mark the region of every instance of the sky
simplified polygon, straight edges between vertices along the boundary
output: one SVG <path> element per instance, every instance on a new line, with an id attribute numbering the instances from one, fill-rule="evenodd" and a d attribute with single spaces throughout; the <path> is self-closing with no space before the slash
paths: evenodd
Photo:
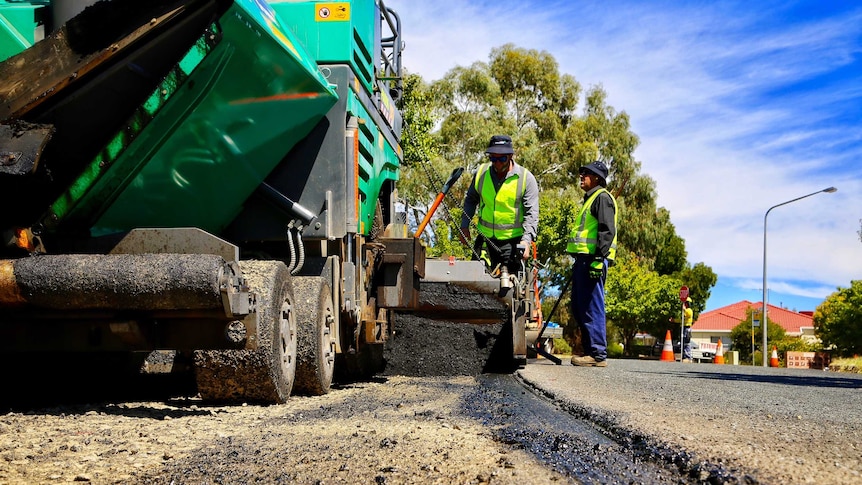
<path id="1" fill-rule="evenodd" d="M 743 300 L 762 302 L 765 254 L 768 303 L 797 311 L 814 310 L 828 295 L 862 278 L 862 129 L 862 3 L 841 0 L 675 1 L 644 0 L 558 1 L 522 0 L 383 0 L 401 18 L 404 68 L 430 82 L 442 78 L 451 68 L 488 61 L 491 49 L 507 43 L 552 54 L 561 72 L 574 76 L 583 88 L 600 85 L 607 93 L 607 104 L 630 115 L 631 128 L 641 141 L 633 155 L 642 165 L 641 172 L 656 180 L 659 206 L 669 210 L 678 235 L 685 240 L 689 264 L 704 263 L 719 276 L 706 305 L 706 312 Z M 831 186 L 839 189 L 833 193 L 819 192 Z"/>

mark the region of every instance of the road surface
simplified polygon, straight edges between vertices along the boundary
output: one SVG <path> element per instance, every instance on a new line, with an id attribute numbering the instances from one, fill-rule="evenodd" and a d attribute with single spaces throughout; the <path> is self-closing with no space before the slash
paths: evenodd
<path id="1" fill-rule="evenodd" d="M 679 462 L 689 461 L 703 471 L 711 471 L 741 480 L 747 478 L 766 483 L 811 483 L 854 484 L 862 482 L 862 375 L 810 370 L 636 360 L 612 360 L 607 368 L 574 367 L 565 362 L 559 367 L 546 360 L 538 360 L 517 373 L 521 379 L 574 415 L 588 419 L 599 425 L 610 435 L 622 440 L 643 438 L 659 445 L 656 451 L 667 459 Z"/>

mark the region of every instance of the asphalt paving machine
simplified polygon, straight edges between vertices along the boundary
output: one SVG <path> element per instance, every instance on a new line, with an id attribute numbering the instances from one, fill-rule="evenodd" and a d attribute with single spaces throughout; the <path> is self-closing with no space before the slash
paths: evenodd
<path id="1" fill-rule="evenodd" d="M 420 240 L 408 234 L 404 216 L 396 211 L 402 121 L 397 105 L 401 92 L 401 35 L 398 15 L 381 0 L 354 0 L 339 2 L 239 0 L 66 0 L 19 2 L 0 1 L 0 39 L 5 39 L 0 73 L 0 189 L 4 203 L 0 218 L 0 353 L 5 362 L 61 355 L 66 366 L 83 356 L 122 356 L 131 368 L 146 372 L 191 371 L 202 399 L 284 402 L 292 392 L 326 394 L 336 375 L 354 378 L 372 375 L 385 363 L 381 353 L 391 336 L 394 312 L 423 312 L 467 320 L 494 319 L 502 307 L 514 320 L 507 358 L 516 366 L 526 362 L 525 328 L 536 321 L 535 293 L 525 274 L 503 282 L 488 275 L 480 261 L 430 261 Z M 487 302 L 459 308 L 458 287 Z"/>

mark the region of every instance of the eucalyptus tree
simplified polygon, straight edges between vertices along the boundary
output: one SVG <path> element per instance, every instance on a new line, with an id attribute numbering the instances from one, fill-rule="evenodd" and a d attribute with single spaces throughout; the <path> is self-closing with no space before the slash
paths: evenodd
<path id="1" fill-rule="evenodd" d="M 434 95 L 430 88 L 418 74 L 407 74 L 403 80 L 403 95 L 399 101 L 403 119 L 402 144 L 404 161 L 398 186 L 398 193 L 408 217 L 408 221 L 414 230 L 425 217 L 430 206 L 442 184 L 439 180 L 445 167 L 441 167 L 440 149 L 432 133 L 437 122 L 434 109 Z M 434 248 L 436 237 L 433 225 L 421 235 Z M 448 205 L 440 209 L 446 212 Z"/>
<path id="2" fill-rule="evenodd" d="M 405 91 L 405 125 L 420 132 L 432 127 L 428 138 L 417 137 L 413 130 L 403 143 L 433 141 L 412 152 L 405 148 L 407 164 L 400 189 L 413 207 L 423 207 L 422 199 L 430 202 L 451 170 L 459 166 L 468 169 L 450 193 L 447 207 L 431 227 L 429 254 L 457 254 L 459 250 L 453 236 L 460 221 L 460 203 L 476 168 L 483 162 L 487 141 L 493 134 L 507 134 L 513 137 L 517 161 L 534 172 L 540 187 L 539 260 L 547 262 L 541 276 L 545 286 L 554 297 L 569 275 L 571 260 L 565 251 L 568 235 L 584 196 L 578 181 L 578 168 L 598 159 L 609 166 L 608 190 L 616 197 L 619 209 L 618 253 L 638 263 L 611 270 L 611 274 L 633 271 L 632 277 L 650 278 L 650 285 L 660 290 L 640 294 L 651 302 L 636 304 L 637 292 L 625 298 L 612 294 L 623 286 L 609 285 L 608 294 L 624 340 L 634 335 L 632 326 L 660 325 L 676 312 L 670 305 L 678 305 L 678 289 L 681 283 L 691 287 L 695 308 L 701 311 L 716 278 L 709 267 L 700 263 L 691 267 L 686 261 L 685 241 L 677 235 L 667 210 L 657 206 L 656 182 L 644 172 L 634 153 L 640 141 L 632 130 L 629 115 L 607 104 L 607 94 L 600 85 L 584 89 L 572 75 L 561 73 L 555 59 L 549 53 L 507 44 L 491 50 L 488 61 L 455 67 L 429 86 L 421 82 L 410 83 Z M 423 212 L 416 209 L 415 220 Z"/>

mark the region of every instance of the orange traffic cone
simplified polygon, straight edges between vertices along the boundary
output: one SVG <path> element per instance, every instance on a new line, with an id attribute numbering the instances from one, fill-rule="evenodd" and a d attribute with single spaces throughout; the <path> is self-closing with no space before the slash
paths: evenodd
<path id="1" fill-rule="evenodd" d="M 722 341 L 720 340 L 718 341 L 716 353 L 713 360 L 713 363 L 718 364 L 724 364 L 725 362 L 723 354 L 723 348 Z"/>
<path id="2" fill-rule="evenodd" d="M 663 348 L 660 359 L 662 361 L 675 361 L 675 356 L 674 356 L 672 339 L 670 330 L 667 330 L 666 337 L 664 343 Z"/>
<path id="3" fill-rule="evenodd" d="M 771 366 L 769 367 L 780 367 L 779 359 L 777 353 L 777 349 L 774 345 L 773 350 L 771 356 L 769 365 Z"/>

